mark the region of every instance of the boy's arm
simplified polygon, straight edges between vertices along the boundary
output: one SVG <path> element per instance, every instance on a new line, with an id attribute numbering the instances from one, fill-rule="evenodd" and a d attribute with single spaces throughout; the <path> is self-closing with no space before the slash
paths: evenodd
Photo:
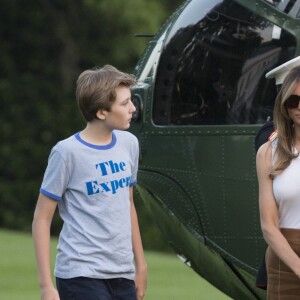
<path id="1" fill-rule="evenodd" d="M 143 299 L 147 288 L 147 266 L 144 254 L 141 238 L 138 222 L 137 214 L 136 211 L 133 198 L 133 187 L 130 187 L 130 191 L 131 213 L 132 235 L 133 250 L 136 268 L 136 275 L 135 282 L 138 300 Z"/>
<path id="2" fill-rule="evenodd" d="M 34 213 L 34 217 L 32 225 L 32 230 L 34 245 L 36 259 L 38 271 L 38 276 L 41 295 L 41 300 L 59 300 L 59 296 L 57 291 L 54 286 L 52 280 L 50 262 L 50 228 L 52 220 L 57 204 L 57 202 L 46 196 L 40 193 L 37 203 L 36 208 Z"/>

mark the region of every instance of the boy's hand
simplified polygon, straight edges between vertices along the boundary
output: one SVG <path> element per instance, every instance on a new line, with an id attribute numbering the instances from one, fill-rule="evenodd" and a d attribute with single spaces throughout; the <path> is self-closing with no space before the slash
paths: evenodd
<path id="1" fill-rule="evenodd" d="M 60 300 L 60 298 L 57 290 L 53 287 L 49 288 L 45 288 L 41 290 L 41 300 Z"/>
<path id="2" fill-rule="evenodd" d="M 137 270 L 135 280 L 135 284 L 136 288 L 137 298 L 138 300 L 142 300 L 144 297 L 146 292 L 147 286 L 147 268 L 143 269 L 145 270 Z"/>

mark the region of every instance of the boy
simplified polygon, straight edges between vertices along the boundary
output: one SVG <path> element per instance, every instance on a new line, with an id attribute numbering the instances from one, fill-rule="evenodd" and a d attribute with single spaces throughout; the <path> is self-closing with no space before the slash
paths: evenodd
<path id="1" fill-rule="evenodd" d="M 41 300 L 83 300 L 142 299 L 146 289 L 147 268 L 144 256 L 136 212 L 133 200 L 133 186 L 137 181 L 138 159 L 138 142 L 135 136 L 124 130 L 128 129 L 135 108 L 131 100 L 130 88 L 135 82 L 134 77 L 122 72 L 111 66 L 107 65 L 102 68 L 84 71 L 77 80 L 76 96 L 79 108 L 87 124 L 84 130 L 58 143 L 51 151 L 34 214 L 33 227 L 33 235 L 41 296 Z M 50 227 L 57 204 L 64 223 L 59 239 L 57 257 L 54 271 L 58 293 L 54 286 L 51 278 L 50 263 Z"/>

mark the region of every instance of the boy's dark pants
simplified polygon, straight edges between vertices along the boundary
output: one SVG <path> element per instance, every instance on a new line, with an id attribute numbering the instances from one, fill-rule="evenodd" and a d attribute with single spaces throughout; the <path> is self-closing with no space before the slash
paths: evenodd
<path id="1" fill-rule="evenodd" d="M 60 300 L 137 300 L 136 295 L 135 285 L 134 281 L 127 279 L 123 278 L 107 279 L 95 279 L 83 277 L 75 277 L 77 278 L 66 279 L 56 278 L 56 282 L 58 291 L 59 292 Z"/>

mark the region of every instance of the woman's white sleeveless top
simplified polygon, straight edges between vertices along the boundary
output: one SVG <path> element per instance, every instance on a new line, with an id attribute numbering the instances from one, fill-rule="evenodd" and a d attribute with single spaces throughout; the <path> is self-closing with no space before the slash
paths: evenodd
<path id="1" fill-rule="evenodd" d="M 292 160 L 289 166 L 280 174 L 275 177 L 273 181 L 273 190 L 274 196 L 278 206 L 279 214 L 279 228 L 287 228 L 300 229 L 300 155 Z M 272 146 L 273 162 L 274 160 L 274 152 L 276 148 L 277 144 L 277 138 L 272 142 Z"/>

